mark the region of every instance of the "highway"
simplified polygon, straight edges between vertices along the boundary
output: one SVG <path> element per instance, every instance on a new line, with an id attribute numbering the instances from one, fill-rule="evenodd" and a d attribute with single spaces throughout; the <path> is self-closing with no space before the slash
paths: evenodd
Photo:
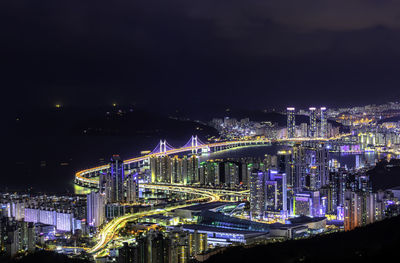
<path id="1" fill-rule="evenodd" d="M 110 242 L 116 237 L 116 233 L 125 226 L 127 222 L 135 220 L 139 218 L 151 215 L 164 213 L 170 211 L 180 208 L 187 207 L 189 204 L 185 204 L 166 208 L 147 211 L 131 214 L 129 214 L 116 218 L 109 222 L 102 228 L 97 237 L 97 241 L 96 245 L 86 251 L 91 254 L 96 258 L 100 255 L 104 255 L 104 252 Z M 198 195 L 203 197 L 203 201 L 208 199 L 208 202 L 212 202 L 219 201 L 220 199 L 219 195 L 210 192 L 205 190 L 194 189 L 189 187 L 173 186 L 163 186 L 151 185 L 151 189 L 174 191 L 178 192 Z"/>
<path id="2" fill-rule="evenodd" d="M 124 228 L 127 222 L 135 220 L 141 217 L 168 212 L 176 209 L 188 206 L 188 204 L 184 204 L 166 208 L 141 212 L 132 214 L 128 214 L 114 219 L 106 224 L 100 231 L 97 237 L 97 241 L 96 245 L 86 251 L 95 257 L 104 256 L 108 244 L 113 240 L 120 229 Z M 214 202 L 220 200 L 221 195 L 232 194 L 238 193 L 238 192 L 220 189 L 224 192 L 216 193 L 211 192 L 216 189 L 204 189 L 192 187 L 188 187 L 179 185 L 165 185 L 145 184 L 144 187 L 151 189 L 173 191 L 201 196 L 203 198 L 198 198 L 190 201 L 203 201 Z M 268 143 L 272 141 L 268 140 L 255 140 L 253 141 L 233 141 L 209 144 L 198 146 L 184 147 L 177 149 L 173 149 L 166 152 L 146 155 L 124 161 L 124 164 L 128 164 L 142 161 L 151 157 L 174 154 L 199 149 L 206 147 L 214 147 L 234 145 L 249 143 Z M 101 171 L 108 168 L 108 165 L 105 165 L 80 171 L 75 175 L 77 180 L 94 184 L 98 184 L 98 179 L 94 179 L 85 177 L 87 174 L 98 171 Z M 299 138 L 295 139 L 291 139 L 291 141 L 299 141 L 310 140 L 310 138 Z M 275 142 L 289 141 L 286 139 L 284 140 L 275 140 Z M 318 140 L 329 140 L 334 138 L 324 139 L 319 138 Z M 241 194 L 245 194 L 247 192 L 242 190 Z"/>

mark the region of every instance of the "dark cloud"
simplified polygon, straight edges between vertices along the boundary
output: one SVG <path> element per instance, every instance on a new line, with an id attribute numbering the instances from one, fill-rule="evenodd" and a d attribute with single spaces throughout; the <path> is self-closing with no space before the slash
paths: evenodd
<path id="1" fill-rule="evenodd" d="M 46 105 L 58 100 L 67 104 L 92 105 L 117 101 L 127 103 L 144 103 L 166 106 L 183 106 L 194 105 L 202 107 L 208 103 L 219 104 L 234 104 L 246 108 L 265 107 L 277 105 L 318 103 L 329 105 L 393 100 L 397 96 L 400 42 L 399 19 L 400 2 L 380 0 L 342 0 L 266 1 L 256 0 L 210 1 L 163 0 L 129 1 L 50 1 L 9 0 L 0 2 L 0 20 L 1 34 L 0 49 L 2 73 L 2 86 L 9 87 L 10 95 L 8 101 L 15 105 Z"/>

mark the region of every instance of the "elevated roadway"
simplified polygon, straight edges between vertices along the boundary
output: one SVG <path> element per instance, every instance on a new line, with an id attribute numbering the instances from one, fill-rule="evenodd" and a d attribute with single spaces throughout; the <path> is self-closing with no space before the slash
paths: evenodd
<path id="1" fill-rule="evenodd" d="M 166 209 L 159 209 L 130 214 L 126 214 L 126 215 L 116 218 L 109 222 L 102 228 L 97 237 L 97 241 L 96 245 L 86 251 L 91 254 L 95 257 L 95 258 L 104 255 L 104 251 L 106 250 L 109 243 L 114 240 L 117 236 L 118 231 L 124 228 L 129 221 L 133 221 L 139 218 L 156 214 L 160 214 L 180 208 L 187 207 L 189 204 L 185 204 L 164 208 Z M 187 187 L 158 186 L 152 186 L 152 189 L 164 190 L 173 191 L 190 194 L 198 195 L 202 197 L 203 201 L 214 202 L 220 200 L 220 196 L 205 190 L 200 190 Z M 195 199 L 193 200 L 199 201 L 199 199 Z"/>
<path id="2" fill-rule="evenodd" d="M 124 161 L 124 165 L 128 165 L 142 162 L 150 158 L 177 154 L 187 152 L 196 152 L 200 150 L 205 149 L 209 150 L 214 149 L 214 151 L 231 148 L 234 148 L 244 146 L 258 145 L 276 143 L 294 142 L 315 141 L 323 141 L 336 140 L 351 134 L 342 134 L 342 135 L 335 137 L 327 139 L 328 138 L 299 138 L 277 139 L 272 140 L 268 139 L 239 140 L 212 143 L 199 145 L 189 146 L 173 149 L 167 150 L 163 152 L 152 153 L 138 157 L 128 159 Z M 94 188 L 98 187 L 98 180 L 90 177 L 94 177 L 100 173 L 108 170 L 110 165 L 106 165 L 98 166 L 80 171 L 75 174 L 75 183 L 83 186 L 94 187 Z"/>

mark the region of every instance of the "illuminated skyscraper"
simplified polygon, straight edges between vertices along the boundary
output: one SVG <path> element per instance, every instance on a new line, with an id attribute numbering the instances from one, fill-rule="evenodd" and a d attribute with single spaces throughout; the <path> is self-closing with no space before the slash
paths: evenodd
<path id="1" fill-rule="evenodd" d="M 171 179 L 172 183 L 182 184 L 183 183 L 182 178 L 182 159 L 178 158 L 178 156 L 174 156 L 176 157 L 172 158 L 172 177 Z"/>
<path id="2" fill-rule="evenodd" d="M 324 144 L 319 144 L 316 149 L 316 152 L 315 165 L 317 169 L 316 172 L 317 174 L 316 189 L 318 189 L 324 186 L 329 185 L 329 151 Z"/>
<path id="3" fill-rule="evenodd" d="M 265 197 L 266 209 L 267 211 L 280 212 L 286 215 L 287 213 L 287 190 L 286 173 L 278 173 L 278 170 L 274 169 L 270 169 L 268 172 L 268 179 L 265 185 Z"/>
<path id="4" fill-rule="evenodd" d="M 293 213 L 294 215 L 311 216 L 312 206 L 312 199 L 309 193 L 296 193 L 294 197 L 293 206 Z"/>
<path id="5" fill-rule="evenodd" d="M 278 211 L 280 211 L 285 215 L 287 215 L 288 206 L 287 205 L 288 196 L 287 193 L 287 178 L 285 173 L 278 173 L 271 176 L 271 179 L 275 180 L 277 183 L 277 191 L 278 189 L 277 195 L 277 199 Z"/>
<path id="6" fill-rule="evenodd" d="M 310 118 L 309 135 L 311 137 L 317 137 L 317 112 L 315 107 L 311 107 L 309 108 L 310 112 Z"/>
<path id="7" fill-rule="evenodd" d="M 294 200 L 293 204 L 294 208 L 293 211 L 295 215 L 301 215 L 308 216 L 317 217 L 321 216 L 320 195 L 319 191 L 304 191 L 306 192 L 298 193 L 294 196 Z"/>
<path id="8" fill-rule="evenodd" d="M 103 224 L 105 217 L 105 202 L 104 197 L 101 193 L 95 192 L 94 191 L 87 195 L 87 222 L 89 226 L 98 227 L 102 224 Z"/>
<path id="9" fill-rule="evenodd" d="M 369 224 L 382 219 L 383 204 L 376 193 L 366 192 L 362 191 L 356 192 L 349 190 L 345 191 L 344 208 L 344 227 L 345 231 L 351 230 L 357 227 Z"/>
<path id="10" fill-rule="evenodd" d="M 199 164 L 199 171 L 200 185 L 206 185 L 206 178 L 208 177 L 207 162 L 204 161 Z"/>
<path id="11" fill-rule="evenodd" d="M 110 166 L 109 179 L 111 182 L 111 186 L 110 201 L 113 202 L 121 202 L 125 201 L 124 192 L 124 167 L 123 162 L 120 157 L 119 155 L 113 155 L 111 159 Z"/>
<path id="12" fill-rule="evenodd" d="M 252 216 L 255 217 L 263 217 L 264 215 L 265 210 L 266 206 L 265 193 L 266 195 L 266 189 L 267 173 L 257 169 L 253 169 L 251 173 L 250 180 L 250 211 Z"/>
<path id="13" fill-rule="evenodd" d="M 160 173 L 158 177 L 157 175 L 157 182 L 167 183 L 171 183 L 172 173 L 172 161 L 170 157 L 168 156 L 162 156 L 164 157 L 160 157 L 159 161 L 160 169 Z"/>
<path id="14" fill-rule="evenodd" d="M 292 151 L 279 151 L 277 156 L 278 158 L 278 164 L 277 166 L 278 172 L 282 174 L 282 173 L 286 174 L 286 179 L 287 187 L 291 190 L 293 190 L 294 184 L 294 165 Z"/>
<path id="15" fill-rule="evenodd" d="M 202 185 L 213 186 L 218 185 L 219 179 L 219 163 L 217 162 L 211 161 L 210 160 L 205 162 L 201 162 L 199 168 L 199 172 L 200 184 Z"/>
<path id="16" fill-rule="evenodd" d="M 131 174 L 127 176 L 126 181 L 126 201 L 132 203 L 136 203 L 138 198 L 139 192 L 138 182 L 137 178 L 137 174 Z"/>
<path id="17" fill-rule="evenodd" d="M 321 107 L 320 110 L 320 137 L 325 138 L 327 137 L 327 122 L 326 111 L 326 107 Z"/>
<path id="18" fill-rule="evenodd" d="M 225 177 L 225 184 L 226 186 L 231 188 L 235 188 L 235 186 L 239 185 L 239 166 L 235 163 L 231 162 L 227 162 L 224 167 Z"/>
<path id="19" fill-rule="evenodd" d="M 273 181 L 269 180 L 267 182 L 266 180 L 265 191 L 265 202 L 266 210 L 269 211 L 277 211 L 278 207 L 278 190 L 277 181 Z"/>
<path id="20" fill-rule="evenodd" d="M 293 107 L 288 107 L 287 110 L 287 137 L 290 138 L 294 138 L 295 136 L 295 108 Z"/>
<path id="21" fill-rule="evenodd" d="M 308 161 L 310 156 L 307 149 L 299 144 L 293 146 L 292 153 L 292 159 L 291 157 L 293 173 L 292 179 L 290 176 L 289 179 L 289 183 L 292 184 L 293 193 L 299 193 L 303 191 L 306 184 L 306 182 L 307 170 L 310 162 Z"/>
<path id="22" fill-rule="evenodd" d="M 157 176 L 160 172 L 159 165 L 158 166 L 159 161 L 159 157 L 151 157 L 150 160 L 150 165 L 151 175 L 150 179 L 151 183 L 153 183 L 157 182 Z"/>
<path id="23" fill-rule="evenodd" d="M 346 191 L 345 193 L 344 208 L 344 227 L 345 231 L 353 230 L 354 229 L 362 225 L 362 200 L 361 196 L 354 192 L 350 191 Z"/>
<path id="24" fill-rule="evenodd" d="M 308 137 L 308 124 L 306 123 L 301 123 L 300 126 L 300 131 L 301 137 Z"/>

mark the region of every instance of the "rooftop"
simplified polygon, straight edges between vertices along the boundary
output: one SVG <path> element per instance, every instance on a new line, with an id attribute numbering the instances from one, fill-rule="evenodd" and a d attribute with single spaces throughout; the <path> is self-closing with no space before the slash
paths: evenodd
<path id="1" fill-rule="evenodd" d="M 217 201 L 217 202 L 208 203 L 195 205 L 183 208 L 180 209 L 184 210 L 199 211 L 215 209 L 216 208 L 227 205 L 236 204 L 233 202 L 221 202 Z"/>
<path id="2" fill-rule="evenodd" d="M 229 228 L 215 227 L 202 225 L 196 224 L 186 224 L 180 226 L 185 230 L 196 230 L 212 232 L 223 233 L 237 234 L 246 235 L 263 235 L 267 234 L 265 232 L 261 232 L 245 230 L 227 229 Z"/>

